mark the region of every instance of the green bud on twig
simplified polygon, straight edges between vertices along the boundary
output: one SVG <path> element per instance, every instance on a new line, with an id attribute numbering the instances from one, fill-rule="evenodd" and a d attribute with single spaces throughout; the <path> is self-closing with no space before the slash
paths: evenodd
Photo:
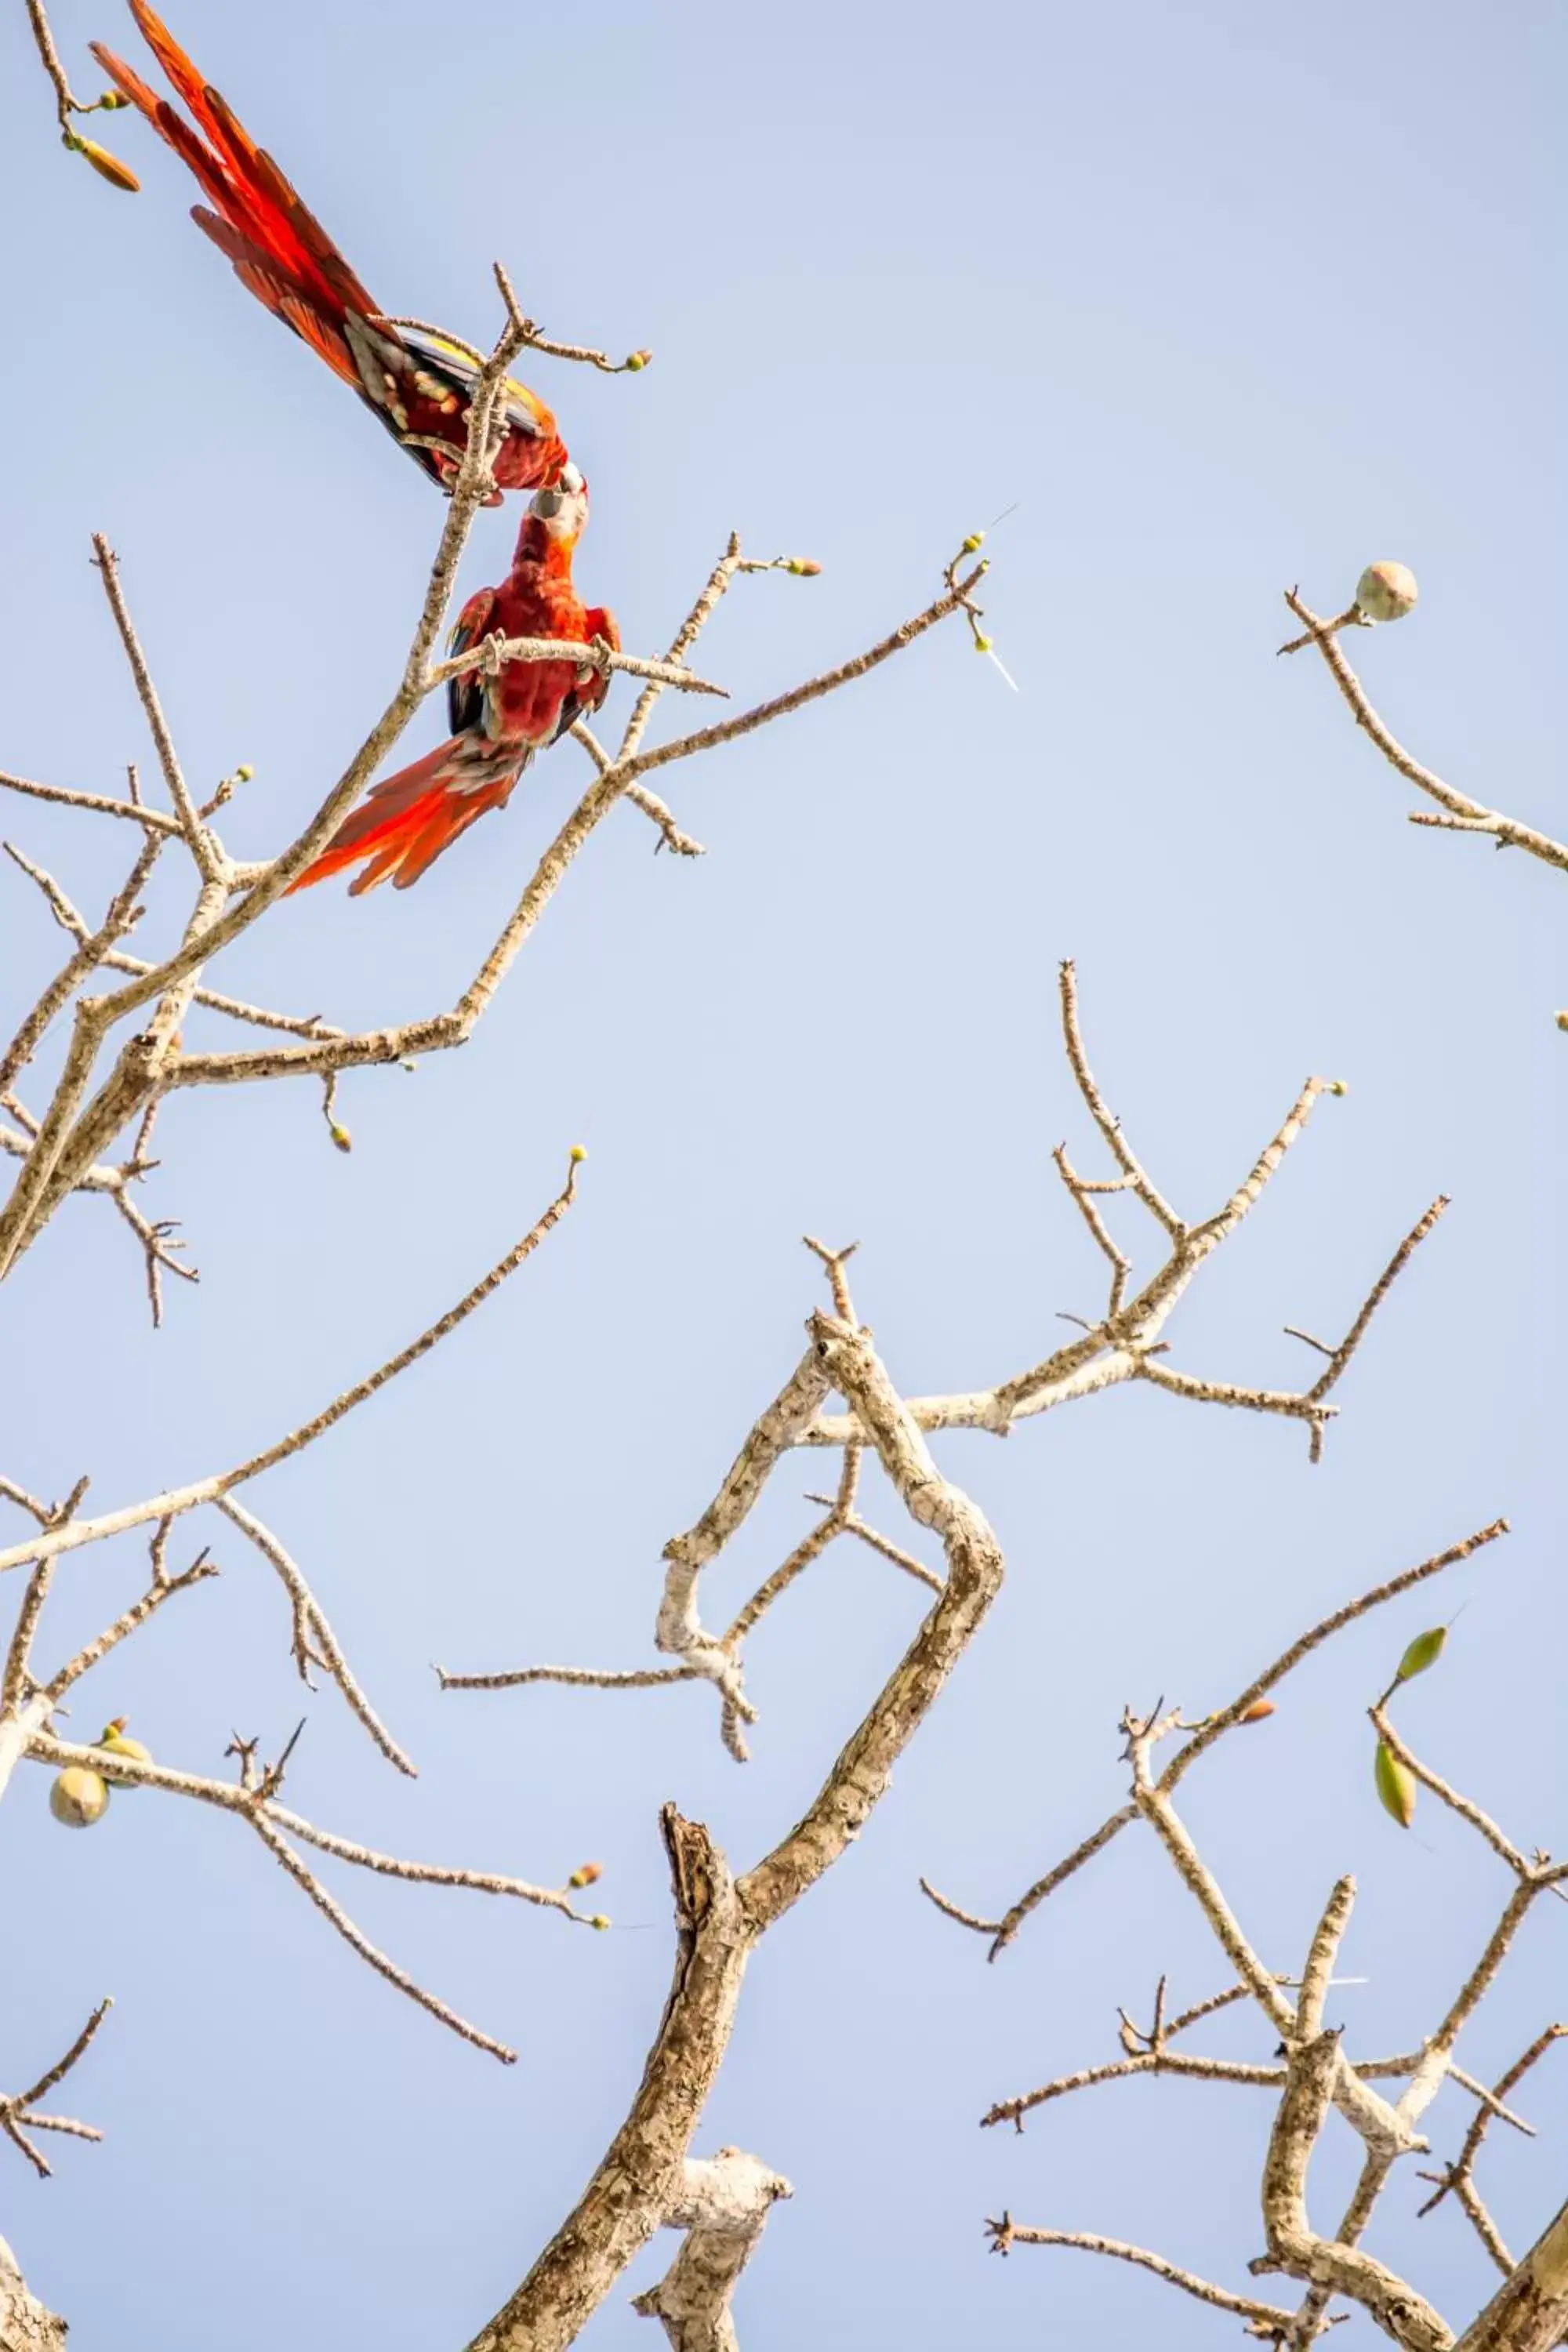
<path id="1" fill-rule="evenodd" d="M 1426 1671 L 1436 1662 L 1445 1648 L 1448 1632 L 1447 1625 L 1441 1625 L 1415 1636 L 1405 1649 L 1396 1672 L 1395 1682 L 1402 1682 Z"/>

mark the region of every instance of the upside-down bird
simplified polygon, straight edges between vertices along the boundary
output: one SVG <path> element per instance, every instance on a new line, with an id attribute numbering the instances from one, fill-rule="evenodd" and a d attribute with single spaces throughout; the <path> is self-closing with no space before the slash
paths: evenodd
<path id="1" fill-rule="evenodd" d="M 185 119 L 104 45 L 94 42 L 91 49 L 117 88 L 188 164 L 216 210 L 195 206 L 192 217 L 231 262 L 241 281 L 353 387 L 430 477 L 449 492 L 464 453 L 469 404 L 479 369 L 463 351 L 433 333 L 390 326 L 335 246 L 268 154 L 258 148 L 219 93 L 207 84 L 144 0 L 128 0 L 137 25 L 193 120 Z M 568 458 L 552 414 L 530 390 L 508 378 L 496 420 L 505 434 L 493 467 L 498 491 L 550 485 Z"/>
<path id="2" fill-rule="evenodd" d="M 475 667 L 447 682 L 450 738 L 425 757 L 377 785 L 289 888 L 300 890 L 368 859 L 349 892 L 357 896 L 390 877 L 396 888 L 407 888 L 479 817 L 504 804 L 532 758 L 604 699 L 609 677 L 584 661 L 502 662 L 492 675 Z M 498 587 L 480 591 L 465 604 L 451 635 L 452 649 L 460 655 L 493 634 L 572 641 L 588 647 L 598 638 L 619 650 L 619 632 L 609 610 L 582 604 L 572 582 L 573 553 L 589 514 L 586 484 L 569 462 L 556 486 L 538 490 L 524 518 L 509 577 Z"/>

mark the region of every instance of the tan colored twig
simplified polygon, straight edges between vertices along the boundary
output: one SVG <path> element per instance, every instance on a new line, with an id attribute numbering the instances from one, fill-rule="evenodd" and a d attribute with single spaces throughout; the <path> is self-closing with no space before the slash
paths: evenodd
<path id="1" fill-rule="evenodd" d="M 1473 2169 L 1493 2115 L 1498 2113 L 1521 2129 L 1529 2129 L 1501 2104 L 1506 2096 L 1550 2048 L 1568 2033 L 1568 2024 L 1558 2022 L 1548 2026 L 1486 2094 L 1468 2130 L 1458 2156 L 1439 2173 L 1423 2173 L 1421 2178 L 1436 2183 L 1434 2193 L 1418 2208 L 1418 2218 L 1425 2218 L 1452 2191 L 1467 2213 L 1492 2260 L 1506 2277 L 1515 2269 L 1514 2261 L 1474 2185 Z M 1458 2067 L 1452 2069 L 1455 2079 L 1463 2079 Z"/>
<path id="2" fill-rule="evenodd" d="M 64 907 L 75 920 L 66 924 L 78 940 L 77 949 L 30 1009 L 0 1059 L 0 1093 L 9 1088 L 30 1060 L 54 1020 L 89 973 L 109 961 L 117 942 L 128 935 L 141 918 L 139 896 L 163 844 L 161 835 L 148 834 L 125 881 L 111 900 L 104 920 L 96 931 L 91 931 L 50 878 L 7 842 L 3 847 L 15 863 L 42 887 L 58 919 Z"/>
<path id="3" fill-rule="evenodd" d="M 104 2137 L 99 2128 L 71 2118 L 37 2111 L 38 2103 L 75 2067 L 91 2043 L 113 2001 L 108 1996 L 99 2003 L 68 2051 L 31 2085 L 21 2093 L 0 2096 L 0 2130 L 29 2161 L 40 2178 L 50 2178 L 51 2168 L 29 2136 L 37 2129 L 97 2142 Z"/>
<path id="4" fill-rule="evenodd" d="M 1168 2052 L 1163 2036 L 1159 2048 L 1059 2077 L 1038 2088 L 994 2104 L 979 2120 L 983 2128 L 1011 2121 L 1021 2132 L 1023 2117 L 1034 2109 L 1079 2090 L 1145 2074 L 1165 2074 L 1224 2084 L 1279 2087 L 1285 2081 L 1284 2070 L 1277 2065 L 1255 2064 Z"/>
<path id="5" fill-rule="evenodd" d="M 1096 1124 L 1129 1187 L 1174 1241 L 1183 1241 L 1188 1229 L 1147 1175 L 1122 1133 L 1121 1120 L 1110 1111 L 1089 1068 L 1081 1034 L 1075 966 L 1064 963 L 1061 977 L 1061 1016 L 1068 1057 L 1079 1089 Z"/>
<path id="6" fill-rule="evenodd" d="M 348 1034 L 316 1017 L 285 1014 L 205 988 L 196 988 L 192 994 L 192 1003 L 247 1024 L 307 1038 L 333 1039 Z M 41 888 L 59 925 L 85 946 L 89 937 L 89 927 L 54 877 L 7 842 L 0 846 Z M 154 970 L 152 961 L 109 947 L 94 961 L 101 968 L 141 976 Z M 0 1063 L 0 1085 L 8 1083 Z"/>
<path id="7" fill-rule="evenodd" d="M 574 1153 L 563 1188 L 531 1229 L 467 1295 L 420 1336 L 309 1420 L 235 1467 L 93 1519 L 75 1519 L 44 1532 L 32 1543 L 0 1550 L 0 1570 L 69 1550 L 157 1520 L 173 1519 L 205 1504 L 213 1503 L 243 1484 L 308 1447 L 346 1415 L 415 1363 L 453 1330 L 522 1265 L 569 1209 L 575 1196 L 579 1160 Z"/>
<path id="8" fill-rule="evenodd" d="M 58 50 L 42 0 L 24 0 L 39 58 L 55 89 L 58 117 L 62 131 L 69 131 L 71 114 L 92 112 L 98 101 L 82 101 L 75 96 Z"/>
<path id="9" fill-rule="evenodd" d="M 1376 712 L 1338 642 L 1338 634 L 1350 621 L 1362 619 L 1357 606 L 1330 621 L 1313 614 L 1294 589 L 1286 593 L 1286 603 L 1304 625 L 1305 634 L 1279 649 L 1290 654 L 1314 643 L 1357 724 L 1394 769 L 1438 804 L 1436 811 L 1408 811 L 1408 820 L 1417 826 L 1489 837 L 1499 848 L 1516 847 L 1559 870 L 1568 871 L 1568 845 L 1463 793 L 1414 758 L 1397 740 Z M 1555 1015 L 1559 1028 L 1568 1029 L 1568 1009 Z"/>
<path id="10" fill-rule="evenodd" d="M 1158 2254 L 1128 2242 L 1091 2233 L 1058 2231 L 1014 2222 L 1009 2213 L 985 2224 L 992 2240 L 990 2252 L 1005 2255 L 1017 2243 L 1080 2250 L 1123 2262 L 1145 2270 L 1213 2307 L 1249 2319 L 1267 2333 L 1289 2327 L 1293 2315 L 1255 2299 L 1237 2294 L 1177 2266 Z"/>
<path id="11" fill-rule="evenodd" d="M 216 1498 L 216 1507 L 236 1526 L 274 1568 L 289 1595 L 293 1612 L 292 1654 L 300 1679 L 310 1685 L 310 1665 L 316 1664 L 331 1675 L 349 1706 L 383 1754 L 404 1774 L 416 1778 L 416 1769 L 408 1756 L 384 1726 L 358 1684 L 325 1616 L 301 1572 L 273 1532 L 228 1495 Z"/>
<path id="12" fill-rule="evenodd" d="M 688 692 L 728 699 L 728 689 L 700 677 L 681 667 L 617 651 L 603 639 L 590 641 L 536 638 L 509 638 L 495 635 L 462 654 L 431 666 L 428 677 L 432 689 L 472 669 L 496 670 L 509 662 L 539 663 L 575 661 L 580 667 L 608 677 L 617 672 Z"/>
<path id="13" fill-rule="evenodd" d="M 131 800 L 121 800 L 26 778 L 0 771 L 0 787 L 48 803 L 126 820 L 172 839 L 180 837 L 181 829 L 177 819 L 166 813 Z"/>
<path id="14" fill-rule="evenodd" d="M 1059 1147 L 1055 1156 L 1059 1174 L 1111 1267 L 1110 1304 L 1105 1318 L 1042 1361 L 985 1391 L 911 1398 L 909 1407 L 923 1430 L 963 1427 L 1005 1436 L 1017 1422 L 1137 1378 L 1189 1400 L 1297 1419 L 1308 1423 L 1311 1461 L 1321 1458 L 1323 1429 L 1335 1410 L 1323 1400 L 1350 1360 L 1394 1281 L 1441 1214 L 1441 1203 L 1427 1211 L 1368 1294 L 1344 1341 L 1336 1349 L 1313 1342 L 1331 1360 L 1315 1388 L 1299 1392 L 1273 1391 L 1199 1378 L 1159 1360 L 1166 1343 L 1162 1335 L 1170 1315 L 1202 1265 L 1239 1226 L 1295 1142 L 1321 1095 L 1344 1091 L 1336 1081 L 1310 1078 L 1247 1174 L 1218 1211 L 1191 1227 L 1179 1219 L 1137 1159 L 1089 1070 L 1081 1031 L 1075 970 L 1069 961 L 1061 968 L 1059 987 L 1064 1045 L 1080 1091 L 1118 1165 L 1113 1179 L 1086 1179 Z M 1171 1245 L 1163 1265 L 1129 1298 L 1132 1262 L 1115 1239 L 1098 1203 L 1101 1195 L 1126 1192 L 1141 1201 L 1166 1234 Z M 818 1413 L 798 1442 L 814 1445 L 841 1445 L 853 1430 L 847 1415 Z"/>
<path id="15" fill-rule="evenodd" d="M 121 585 L 117 556 L 103 534 L 94 534 L 95 561 L 154 745 L 164 781 L 184 837 L 205 883 L 221 879 L 224 862 L 201 820 L 187 788 L 170 730 Z"/>
<path id="16" fill-rule="evenodd" d="M 69 1688 L 114 1648 L 141 1628 L 165 1602 L 219 1572 L 218 1566 L 203 1553 L 178 1575 L 155 1578 L 146 1592 L 98 1635 L 81 1648 L 41 1686 L 52 1705 L 58 1705 Z M 38 1573 L 46 1574 L 55 1563 L 44 1562 Z"/>
<path id="17" fill-rule="evenodd" d="M 1308 635 L 1281 651 L 1293 651 L 1308 642 L 1315 643 L 1357 724 L 1397 772 L 1440 805 L 1449 828 L 1474 831 L 1494 836 L 1502 846 L 1517 846 L 1561 870 L 1568 870 L 1568 846 L 1479 803 L 1450 785 L 1406 751 L 1380 719 L 1345 658 L 1336 635 L 1343 621 L 1327 622 L 1310 611 L 1294 590 L 1287 592 L 1285 601 L 1303 624 Z M 1441 824 L 1444 820 L 1415 813 L 1412 822 Z"/>
<path id="18" fill-rule="evenodd" d="M 523 345 L 565 361 L 587 363 L 606 373 L 638 373 L 651 362 L 652 352 L 643 349 L 618 362 L 590 347 L 557 342 L 544 336 L 533 322 L 516 310 Z M 471 345 L 449 331 L 416 318 L 377 314 L 370 322 L 412 331 L 449 345 L 479 365 L 483 364 L 482 355 Z"/>
<path id="19" fill-rule="evenodd" d="M 294 1853 L 288 1839 L 308 1843 L 342 1861 L 381 1875 L 510 1897 L 559 1912 L 580 1926 L 593 1923 L 574 1907 L 568 1890 L 545 1888 L 512 1877 L 395 1858 L 322 1829 L 276 1801 L 277 1773 L 232 1784 L 117 1756 L 114 1768 L 116 1780 L 216 1807 L 245 1820 L 335 1929 L 377 1972 L 464 2039 L 510 2063 L 515 2053 L 458 2015 L 374 1947 Z M 31 1759 L 55 1768 L 75 1765 L 94 1770 L 102 1765 L 97 1749 L 62 1741 L 41 1730 L 33 1735 L 26 1750 Z"/>
<path id="20" fill-rule="evenodd" d="M 442 1689 L 505 1689 L 540 1682 L 600 1688 L 641 1688 L 700 1679 L 697 1668 L 689 1666 L 617 1671 L 548 1665 L 486 1673 L 452 1673 L 438 1664 L 434 1668 Z"/>
<path id="21" fill-rule="evenodd" d="M 1436 1797 L 1476 1830 L 1520 1879 L 1529 1879 L 1532 1874 L 1532 1864 L 1479 1806 L 1452 1788 L 1414 1753 L 1394 1728 L 1386 1713 L 1386 1702 L 1380 1702 L 1368 1710 L 1370 1719 L 1385 1745 L 1412 1775 Z"/>
<path id="22" fill-rule="evenodd" d="M 347 1944 L 372 1969 L 463 2040 L 510 2065 L 516 2062 L 517 2051 L 484 2032 L 419 1984 L 410 1974 L 373 1944 L 309 1869 L 260 1811 L 247 1815 L 259 1839 Z"/>
<path id="23" fill-rule="evenodd" d="M 1168 1796 L 1207 1748 L 1239 1725 L 1248 1710 L 1268 1696 L 1298 1665 L 1345 1626 L 1466 1559 L 1508 1532 L 1507 1519 L 1499 1519 L 1453 1546 L 1369 1590 L 1325 1618 L 1289 1645 L 1227 1706 L 1207 1717 L 1190 1734 L 1160 1777 L 1158 1787 Z M 1026 1918 L 1064 1882 L 1139 1815 L 1136 1803 L 1121 1807 L 1067 1857 L 1027 1889 L 1004 1916 L 988 1956 L 994 1959 L 1015 1937 Z"/>

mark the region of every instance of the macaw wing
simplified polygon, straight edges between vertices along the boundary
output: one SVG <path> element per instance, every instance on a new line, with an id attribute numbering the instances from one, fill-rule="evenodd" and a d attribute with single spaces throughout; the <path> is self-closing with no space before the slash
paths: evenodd
<path id="1" fill-rule="evenodd" d="M 485 726 L 488 683 L 480 671 L 473 669 L 455 675 L 447 683 L 448 725 L 454 736 Z M 448 653 L 459 656 L 479 643 L 489 631 L 496 603 L 495 590 L 485 588 L 471 597 L 462 609 L 448 638 Z"/>
<path id="2" fill-rule="evenodd" d="M 430 374 L 461 395 L 466 403 L 470 400 L 479 372 L 472 357 L 440 335 L 410 329 L 403 331 L 403 341 Z M 525 386 L 510 377 L 505 380 L 503 404 L 497 420 L 508 429 L 531 438 L 553 436 L 557 422 L 550 410 Z"/>

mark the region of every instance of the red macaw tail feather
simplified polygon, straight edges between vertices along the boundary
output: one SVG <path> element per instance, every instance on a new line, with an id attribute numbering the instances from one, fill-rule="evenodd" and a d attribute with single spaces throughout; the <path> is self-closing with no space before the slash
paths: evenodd
<path id="1" fill-rule="evenodd" d="M 184 100 L 205 136 L 222 144 L 222 134 L 211 106 L 212 93 L 188 55 L 181 48 L 157 15 L 142 0 L 127 0 L 138 27 L 174 89 Z"/>
<path id="2" fill-rule="evenodd" d="M 313 886 L 351 866 L 370 860 L 350 888 L 350 896 L 359 896 L 390 877 L 397 888 L 408 888 L 479 816 L 505 803 L 531 752 L 475 755 L 474 738 L 458 736 L 375 788 L 344 821 L 329 845 L 289 887 L 290 893 Z"/>
<path id="3" fill-rule="evenodd" d="M 192 218 L 228 258 L 242 284 L 268 310 L 310 346 L 331 369 L 358 392 L 363 391 L 362 375 L 344 336 L 327 321 L 280 272 L 267 254 L 225 220 L 200 205 L 192 208 Z"/>
<path id="4" fill-rule="evenodd" d="M 151 89 L 133 69 L 102 43 L 89 43 L 91 52 L 121 93 L 186 163 L 214 203 L 226 208 L 230 197 L 224 164 L 165 100 Z"/>
<path id="5" fill-rule="evenodd" d="M 340 317 L 347 309 L 374 316 L 379 308 L 271 158 L 258 148 L 219 93 L 209 85 L 144 0 L 130 0 L 132 15 L 166 75 L 195 121 L 197 131 L 105 46 L 94 42 L 92 52 L 122 92 L 185 162 L 225 221 L 251 247 L 258 249 L 303 293 Z"/>

